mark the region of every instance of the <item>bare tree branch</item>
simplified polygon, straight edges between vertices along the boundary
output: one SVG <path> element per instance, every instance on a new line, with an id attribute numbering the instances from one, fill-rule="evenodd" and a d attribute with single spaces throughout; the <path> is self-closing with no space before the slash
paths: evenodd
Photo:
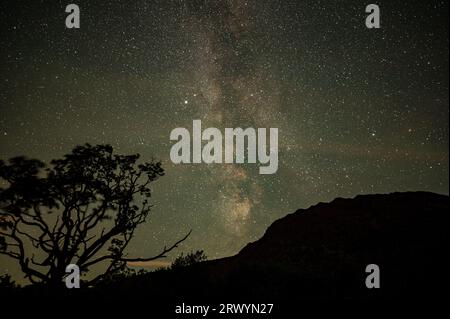
<path id="1" fill-rule="evenodd" d="M 105 255 L 84 264 L 80 265 L 80 268 L 87 268 L 102 261 L 110 259 L 118 261 L 131 262 L 138 262 L 136 261 L 143 262 L 152 261 L 158 259 L 167 257 L 166 254 L 178 247 L 178 245 L 187 239 L 190 235 L 192 231 L 192 229 L 190 232 L 181 239 L 168 248 L 164 247 L 164 249 L 157 255 L 152 257 L 144 258 L 127 258 L 121 257 L 117 258 L 116 256 L 112 255 Z"/>

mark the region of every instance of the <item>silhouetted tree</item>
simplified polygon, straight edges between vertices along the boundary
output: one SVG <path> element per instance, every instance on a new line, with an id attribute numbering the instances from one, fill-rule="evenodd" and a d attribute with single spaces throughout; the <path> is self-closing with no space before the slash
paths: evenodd
<path id="1" fill-rule="evenodd" d="M 102 263 L 107 270 L 85 283 L 90 285 L 116 273 L 123 271 L 128 261 L 149 261 L 164 257 L 189 236 L 190 232 L 184 237 L 155 256 L 144 258 L 127 258 L 124 250 L 130 242 L 137 226 L 145 222 L 151 208 L 148 199 L 151 195 L 150 184 L 165 174 L 160 163 L 153 161 L 140 164 L 136 163 L 140 155 L 116 155 L 110 145 L 102 145 L 92 146 L 88 144 L 75 148 L 61 159 L 53 160 L 49 166 L 38 160 L 21 157 L 11 158 L 8 163 L 0 161 L 0 253 L 17 259 L 23 273 L 33 283 L 41 282 L 60 286 L 66 274 L 65 269 L 68 264 L 77 264 L 83 274 L 92 267 Z"/>
<path id="2" fill-rule="evenodd" d="M 192 265 L 196 264 L 203 261 L 207 260 L 207 256 L 205 255 L 203 250 L 199 250 L 195 252 L 191 252 L 186 255 L 185 256 L 182 252 L 172 263 L 171 268 L 175 269 Z"/>

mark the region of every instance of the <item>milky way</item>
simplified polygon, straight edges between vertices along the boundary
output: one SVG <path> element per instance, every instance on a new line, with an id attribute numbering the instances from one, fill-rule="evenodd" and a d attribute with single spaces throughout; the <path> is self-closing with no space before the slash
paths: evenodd
<path id="1" fill-rule="evenodd" d="M 350 197 L 363 193 L 384 193 L 396 191 L 425 190 L 448 194 L 448 3 L 444 1 L 377 2 L 381 10 L 381 29 L 365 28 L 365 1 L 199 1 L 139 1 L 75 1 L 81 8 L 81 29 L 65 29 L 65 2 L 15 1 L 1 3 L 0 156 L 3 160 L 20 154 L 47 160 L 65 154 L 78 144 L 110 143 L 120 153 L 140 153 L 143 160 L 154 157 L 162 161 L 167 174 L 152 187 L 154 208 L 147 224 L 141 227 L 129 249 L 130 255 L 151 255 L 193 229 L 192 235 L 178 252 L 203 249 L 211 259 L 237 253 L 246 243 L 258 239 L 273 221 L 300 208 L 338 197 Z M 191 127 L 193 119 L 200 119 L 205 127 L 279 128 L 279 169 L 275 175 L 259 175 L 257 164 L 194 164 L 174 165 L 169 159 L 171 130 L 177 127 Z M 2 268 L 11 268 L 13 264 L 0 256 Z"/>

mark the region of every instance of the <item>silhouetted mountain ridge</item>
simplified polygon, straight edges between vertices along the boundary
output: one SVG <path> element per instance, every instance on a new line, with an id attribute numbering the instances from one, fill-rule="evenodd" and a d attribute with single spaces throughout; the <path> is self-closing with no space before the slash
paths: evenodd
<path id="1" fill-rule="evenodd" d="M 288 252 L 288 247 L 295 244 L 299 249 L 298 254 L 309 247 L 338 248 L 354 250 L 355 248 L 367 250 L 377 244 L 377 239 L 381 242 L 387 240 L 389 235 L 394 243 L 398 238 L 399 232 L 410 235 L 410 240 L 428 230 L 423 227 L 441 227 L 440 221 L 448 219 L 445 209 L 448 205 L 448 196 L 425 192 L 406 192 L 402 193 L 363 195 L 359 195 L 354 198 L 337 198 L 328 203 L 319 203 L 306 209 L 300 209 L 277 220 L 269 226 L 262 238 L 245 246 L 238 254 L 239 258 L 255 260 L 282 257 L 284 252 Z"/>
<path id="2" fill-rule="evenodd" d="M 449 223 L 449 196 L 426 192 L 408 192 L 387 194 L 361 195 L 351 199 L 338 198 L 328 203 L 320 203 L 305 209 L 301 209 L 274 222 L 260 239 L 247 245 L 235 256 L 203 262 L 185 268 L 155 272 L 123 279 L 89 290 L 93 297 L 116 298 L 140 298 L 170 301 L 174 304 L 181 302 L 231 302 L 285 302 L 289 300 L 325 298 L 397 298 L 401 297 L 442 298 L 441 291 L 449 283 L 446 276 L 448 244 L 447 231 Z M 364 283 L 368 274 L 364 271 L 369 264 L 376 264 L 380 267 L 381 289 L 368 289 Z"/>
<path id="3" fill-rule="evenodd" d="M 435 294 L 443 283 L 444 279 L 437 269 L 446 264 L 448 213 L 449 196 L 425 192 L 407 192 L 387 194 L 359 195 L 352 199 L 338 198 L 329 203 L 320 203 L 305 209 L 301 209 L 274 222 L 260 239 L 247 245 L 235 256 L 206 263 L 200 266 L 209 274 L 208 280 L 228 291 L 234 291 L 243 296 L 255 294 L 262 297 L 271 297 L 282 298 L 295 296 L 306 297 L 397 297 L 402 295 L 425 294 Z M 365 267 L 369 264 L 376 264 L 380 267 L 383 288 L 378 290 L 368 290 L 365 285 Z"/>

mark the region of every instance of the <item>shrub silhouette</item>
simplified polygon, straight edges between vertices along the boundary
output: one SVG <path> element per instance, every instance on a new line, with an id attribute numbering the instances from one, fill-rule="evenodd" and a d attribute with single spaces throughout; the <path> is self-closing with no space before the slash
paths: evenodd
<path id="1" fill-rule="evenodd" d="M 172 262 L 171 269 L 176 269 L 196 264 L 203 261 L 207 260 L 207 256 L 205 255 L 203 250 L 199 250 L 195 252 L 191 252 L 186 255 L 182 253 Z"/>
<path id="2" fill-rule="evenodd" d="M 18 288 L 18 286 L 8 273 L 0 276 L 0 289 L 13 289 Z"/>
<path id="3" fill-rule="evenodd" d="M 148 261 L 162 258 L 188 237 L 191 232 L 172 245 L 163 249 L 158 255 L 146 258 L 126 258 L 125 250 L 133 237 L 136 227 L 145 222 L 151 208 L 149 201 L 151 194 L 150 184 L 165 174 L 160 162 L 152 161 L 137 165 L 138 155 L 119 155 L 114 153 L 111 145 L 99 145 L 93 146 L 86 144 L 75 148 L 61 159 L 52 160 L 48 166 L 39 160 L 16 157 L 11 159 L 6 163 L 0 160 L 0 253 L 17 260 L 23 273 L 33 283 L 43 283 L 55 286 L 62 286 L 67 264 L 77 264 L 82 274 L 86 274 L 94 266 L 103 265 L 105 271 L 85 281 L 84 285 L 92 285 L 104 279 L 127 271 L 126 263 L 130 261 Z"/>

